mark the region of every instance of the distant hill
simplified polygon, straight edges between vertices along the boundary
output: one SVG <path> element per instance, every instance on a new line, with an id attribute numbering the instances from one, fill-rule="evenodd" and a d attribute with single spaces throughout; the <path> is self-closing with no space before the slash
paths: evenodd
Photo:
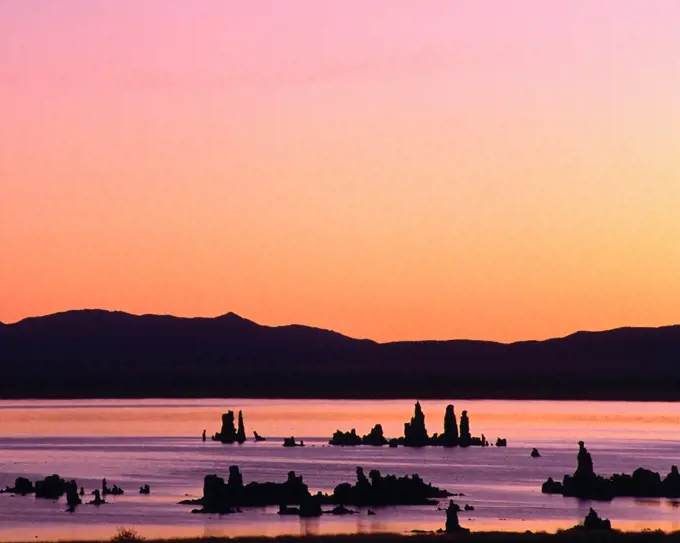
<path id="1" fill-rule="evenodd" d="M 0 398 L 134 397 L 427 398 L 511 398 L 570 399 L 680 400 L 680 326 L 653 328 L 623 328 L 601 332 L 579 332 L 564 338 L 508 344 L 463 340 L 379 343 L 351 338 L 331 331 L 297 325 L 277 327 L 263 326 L 231 313 L 215 318 L 182 318 L 154 315 L 137 316 L 120 312 L 82 310 L 26 319 L 14 324 L 0 324 Z"/>

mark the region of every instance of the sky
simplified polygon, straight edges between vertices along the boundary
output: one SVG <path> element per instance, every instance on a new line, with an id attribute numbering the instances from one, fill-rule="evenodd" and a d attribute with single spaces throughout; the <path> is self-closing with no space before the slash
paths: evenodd
<path id="1" fill-rule="evenodd" d="M 579 330 L 680 323 L 680 11 L 677 0 L 449 0 L 286 0 L 200 0 L 0 0 L 0 322 L 71 309 L 98 308 L 189 316 L 214 316 L 231 311 L 264 324 L 302 323 L 378 340 L 471 338 L 509 341 L 560 336 Z"/>

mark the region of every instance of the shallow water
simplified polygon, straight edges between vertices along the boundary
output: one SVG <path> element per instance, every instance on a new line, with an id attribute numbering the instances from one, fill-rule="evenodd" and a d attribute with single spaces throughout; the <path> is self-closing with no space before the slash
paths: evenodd
<path id="1" fill-rule="evenodd" d="M 599 473 L 630 472 L 641 465 L 665 474 L 680 458 L 680 404 L 662 403 L 499 401 L 422 401 L 429 433 L 442 432 L 445 404 L 454 403 L 457 414 L 467 408 L 474 436 L 484 433 L 491 443 L 499 436 L 508 438 L 508 448 L 426 449 L 340 448 L 325 445 L 336 428 L 366 433 L 375 423 L 382 422 L 386 436 L 401 436 L 404 424 L 412 415 L 414 401 L 231 400 L 0 401 L 0 486 L 10 485 L 19 474 L 34 480 L 56 472 L 90 490 L 99 486 L 103 477 L 127 490 L 123 497 L 107 497 L 108 504 L 101 507 L 81 506 L 74 515 L 65 512 L 65 503 L 0 494 L 0 540 L 71 539 L 110 538 L 119 526 L 134 527 L 146 537 L 263 535 L 424 530 L 442 528 L 445 515 L 432 506 L 377 509 L 377 516 L 327 517 L 309 520 L 277 516 L 276 508 L 250 509 L 241 514 L 225 516 L 191 515 L 189 506 L 176 505 L 182 498 L 200 496 L 203 476 L 212 472 L 226 477 L 229 465 L 239 464 L 245 481 L 283 481 L 291 469 L 302 475 L 312 491 L 330 491 L 340 482 L 354 482 L 356 466 L 402 475 L 418 472 L 424 480 L 466 496 L 455 500 L 474 505 L 477 511 L 461 514 L 461 524 L 475 530 L 554 530 L 568 527 L 583 519 L 592 504 L 558 496 L 542 495 L 539 486 L 549 476 L 559 478 L 575 469 L 577 441 L 584 438 Z M 680 529 L 680 502 L 665 499 L 639 500 L 624 498 L 594 505 L 597 510 L 622 529 Z M 242 409 L 249 438 L 254 430 L 270 439 L 266 442 L 231 445 L 200 441 L 203 428 L 210 434 L 219 429 L 221 412 Z M 291 449 L 281 447 L 283 435 L 304 439 L 308 447 Z M 152 488 L 151 496 L 139 496 L 137 489 L 147 482 Z M 529 455 L 532 447 L 538 447 L 543 457 L 533 460 Z"/>

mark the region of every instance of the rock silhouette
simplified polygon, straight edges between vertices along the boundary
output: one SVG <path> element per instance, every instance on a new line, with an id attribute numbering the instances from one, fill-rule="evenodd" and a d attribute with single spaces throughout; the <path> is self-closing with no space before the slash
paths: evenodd
<path id="1" fill-rule="evenodd" d="M 355 429 L 345 432 L 337 429 L 329 441 L 329 445 L 340 446 L 352 446 L 363 445 L 382 446 L 386 444 L 392 449 L 401 445 L 409 447 L 440 446 L 449 447 L 488 446 L 488 442 L 483 434 L 479 437 L 473 437 L 470 433 L 470 426 L 467 411 L 462 412 L 460 428 L 460 435 L 453 405 L 447 405 L 444 417 L 444 432 L 440 435 L 436 433 L 430 437 L 425 426 L 425 417 L 420 403 L 416 402 L 414 409 L 414 414 L 410 421 L 404 424 L 404 437 L 388 439 L 384 436 L 382 425 L 376 424 L 370 432 L 362 437 L 358 435 Z"/>
<path id="2" fill-rule="evenodd" d="M 234 418 L 234 411 L 230 410 L 226 413 L 222 414 L 222 426 L 220 432 L 214 434 L 212 438 L 213 441 L 218 441 L 225 444 L 232 444 L 237 442 L 237 433 Z"/>
<path id="3" fill-rule="evenodd" d="M 446 516 L 445 533 L 457 533 L 468 532 L 471 530 L 461 527 L 458 517 L 458 512 L 461 508 L 450 499 L 448 508 L 446 510 Z"/>
<path id="4" fill-rule="evenodd" d="M 206 434 L 206 430 L 204 429 L 202 433 L 202 441 L 204 441 L 204 443 L 207 439 Z"/>
<path id="5" fill-rule="evenodd" d="M 533 448 L 531 452 L 531 457 L 534 458 L 538 458 L 541 456 L 537 448 Z"/>
<path id="6" fill-rule="evenodd" d="M 607 519 L 601 518 L 593 508 L 590 508 L 588 515 L 584 518 L 583 528 L 587 530 L 602 530 L 611 531 L 611 522 Z"/>
<path id="7" fill-rule="evenodd" d="M 376 424 L 367 435 L 362 436 L 362 444 L 372 446 L 382 446 L 387 444 L 388 442 L 383 433 L 383 429 L 381 424 Z"/>
<path id="8" fill-rule="evenodd" d="M 94 496 L 94 499 L 89 502 L 89 504 L 97 506 L 101 505 L 106 503 L 104 499 L 101 496 L 99 489 L 95 489 L 93 492 Z"/>
<path id="9" fill-rule="evenodd" d="M 330 445 L 337 446 L 356 446 L 360 445 L 381 446 L 386 445 L 389 441 L 384 437 L 382 425 L 376 424 L 369 433 L 361 437 L 357 434 L 355 428 L 345 433 L 337 429 L 329 443 Z"/>
<path id="10" fill-rule="evenodd" d="M 507 439 L 498 437 L 496 441 L 496 447 L 507 447 Z"/>
<path id="11" fill-rule="evenodd" d="M 444 418 L 444 432 L 439 438 L 440 444 L 446 447 L 454 447 L 458 445 L 459 439 L 458 426 L 453 405 L 447 405 Z"/>
<path id="12" fill-rule="evenodd" d="M 69 483 L 67 483 L 66 492 L 67 506 L 67 511 L 71 512 L 75 511 L 78 505 L 82 504 L 82 501 L 78 493 L 78 486 L 75 480 L 73 480 Z"/>
<path id="13" fill-rule="evenodd" d="M 672 498 L 680 496 L 680 475 L 676 466 L 672 466 L 669 474 L 663 480 L 659 473 L 643 468 L 636 469 L 632 475 L 626 474 L 615 474 L 608 478 L 597 475 L 594 470 L 592 457 L 581 440 L 577 460 L 577 468 L 573 475 L 565 475 L 562 482 L 557 482 L 551 477 L 542 484 L 542 492 L 548 494 L 555 494 L 587 500 L 609 501 L 616 497 L 665 497 Z"/>
<path id="14" fill-rule="evenodd" d="M 113 487 L 108 487 L 106 477 L 102 481 L 102 496 L 111 495 L 123 495 L 124 491 L 123 489 L 114 484 Z"/>
<path id="15" fill-rule="evenodd" d="M 448 491 L 440 489 L 424 482 L 418 475 L 399 477 L 392 475 L 383 477 L 378 470 L 370 470 L 368 479 L 362 468 L 358 467 L 356 471 L 357 479 L 356 484 L 343 483 L 337 486 L 329 499 L 329 503 L 336 503 L 345 505 L 364 506 L 409 505 L 430 505 L 438 503 L 435 498 L 444 498 L 452 495 Z"/>
<path id="16" fill-rule="evenodd" d="M 246 437 L 244 424 L 242 411 L 239 409 L 238 418 L 238 428 L 236 434 L 236 443 L 242 444 L 246 441 Z"/>
<path id="17" fill-rule="evenodd" d="M 200 513 L 214 513 L 225 514 L 235 512 L 237 507 L 251 507 L 300 505 L 311 497 L 307 485 L 303 483 L 302 477 L 297 475 L 292 471 L 288 473 L 287 481 L 280 483 L 268 482 L 264 483 L 252 482 L 245 486 L 238 466 L 230 466 L 228 483 L 216 475 L 208 475 L 204 478 L 203 497 L 198 500 L 188 500 L 179 503 L 194 505 L 202 505 L 202 509 L 193 511 Z"/>
<path id="18" fill-rule="evenodd" d="M 67 489 L 70 484 L 56 474 L 47 477 L 43 480 L 40 480 L 35 483 L 35 494 L 37 498 L 53 499 L 57 499 L 65 494 Z"/>
<path id="19" fill-rule="evenodd" d="M 362 440 L 360 436 L 358 436 L 355 429 L 351 429 L 351 431 L 347 432 L 343 432 L 337 429 L 333 436 L 329 442 L 330 445 L 339 446 L 357 446 L 362 444 Z"/>
<path id="20" fill-rule="evenodd" d="M 412 447 L 421 447 L 430 444 L 430 440 L 425 425 L 425 417 L 419 402 L 416 402 L 414 415 L 409 422 L 404 424 L 404 445 Z"/>
<path id="21" fill-rule="evenodd" d="M 23 495 L 31 494 L 35 492 L 35 489 L 32 482 L 28 478 L 24 477 L 16 477 L 14 487 L 7 486 L 4 490 L 0 490 L 0 493 L 9 493 Z"/>
<path id="22" fill-rule="evenodd" d="M 252 482 L 245 485 L 238 466 L 230 466 L 228 482 L 216 475 L 208 475 L 204 478 L 203 497 L 197 500 L 186 500 L 179 503 L 187 505 L 201 505 L 203 508 L 192 511 L 198 513 L 223 514 L 236 512 L 238 507 L 259 507 L 276 505 L 280 507 L 279 514 L 309 516 L 319 516 L 323 504 L 367 506 L 406 505 L 429 505 L 438 503 L 436 499 L 453 495 L 446 491 L 425 483 L 418 475 L 399 477 L 393 475 L 383 476 L 376 470 L 372 470 L 367 478 L 362 468 L 357 468 L 357 480 L 355 484 L 343 483 L 337 486 L 331 495 L 319 493 L 312 495 L 301 477 L 290 471 L 284 483 L 264 483 Z M 342 508 L 330 513 L 334 514 L 342 514 Z"/>
<path id="23" fill-rule="evenodd" d="M 255 431 L 253 433 L 255 442 L 261 442 L 266 441 L 266 438 L 265 438 L 261 436 Z"/>
<path id="24" fill-rule="evenodd" d="M 467 410 L 463 410 L 461 414 L 460 427 L 460 442 L 461 446 L 468 446 L 472 440 L 472 437 L 470 431 L 469 419 L 468 417 Z"/>
<path id="25" fill-rule="evenodd" d="M 147 484 L 146 484 L 139 488 L 139 493 L 145 495 L 149 495 L 150 493 L 150 486 Z"/>
<path id="26" fill-rule="evenodd" d="M 304 447 L 304 441 L 300 439 L 300 442 L 296 442 L 295 438 L 291 436 L 290 438 L 284 438 L 283 446 L 286 447 Z"/>

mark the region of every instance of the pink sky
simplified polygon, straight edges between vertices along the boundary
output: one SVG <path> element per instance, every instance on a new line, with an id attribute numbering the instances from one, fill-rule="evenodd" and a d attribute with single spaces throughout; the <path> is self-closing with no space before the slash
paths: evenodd
<path id="1" fill-rule="evenodd" d="M 464 1 L 345 1 L 0 0 L 0 320 L 5 322 L 71 308 L 98 307 L 130 311 L 210 316 L 233 311 L 265 324 L 304 323 L 380 340 L 469 337 L 508 341 L 561 335 L 580 329 L 680 323 L 680 3 L 674 0 Z"/>

